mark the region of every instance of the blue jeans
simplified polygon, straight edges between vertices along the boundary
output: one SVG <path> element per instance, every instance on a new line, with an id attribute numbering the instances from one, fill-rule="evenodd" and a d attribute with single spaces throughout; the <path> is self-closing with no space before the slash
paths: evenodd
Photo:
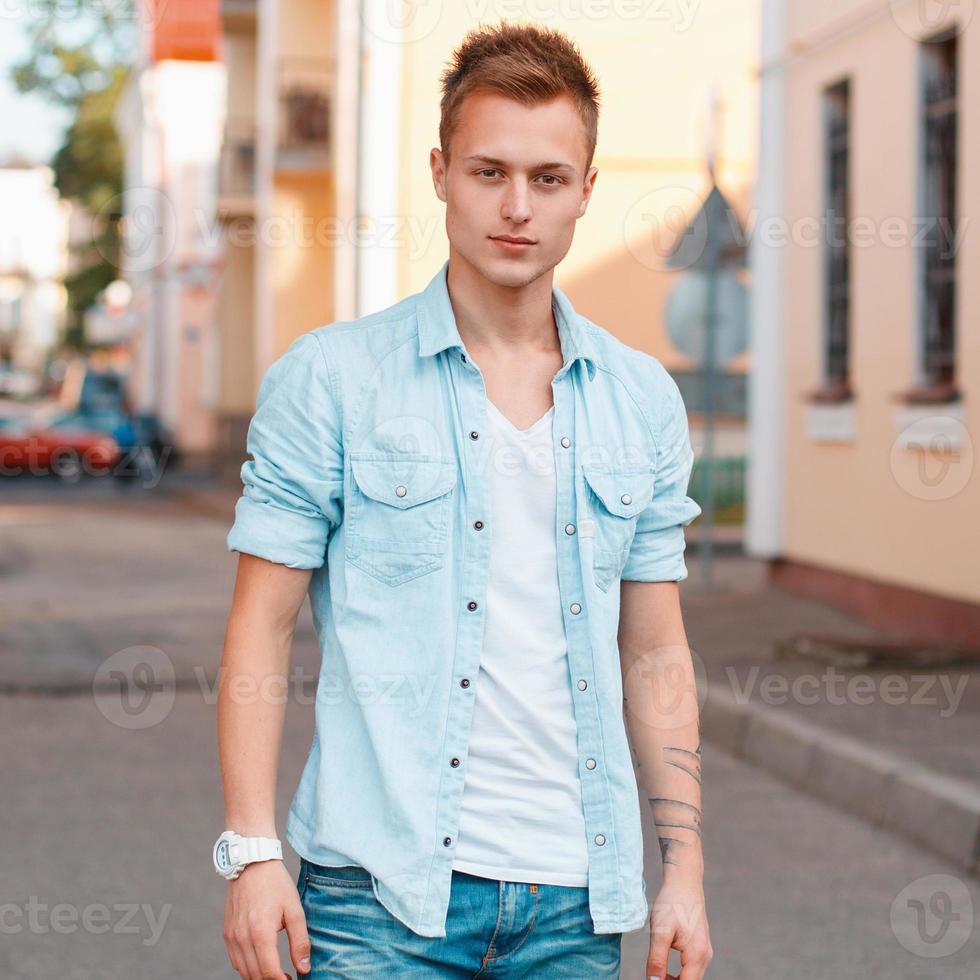
<path id="1" fill-rule="evenodd" d="M 445 937 L 421 937 L 394 916 L 375 898 L 369 873 L 360 866 L 326 867 L 301 859 L 298 887 L 312 947 L 310 980 L 326 978 L 466 978 L 590 978 L 619 978 L 622 933 L 594 934 L 589 908 L 588 888 L 500 881 L 453 870 Z"/>

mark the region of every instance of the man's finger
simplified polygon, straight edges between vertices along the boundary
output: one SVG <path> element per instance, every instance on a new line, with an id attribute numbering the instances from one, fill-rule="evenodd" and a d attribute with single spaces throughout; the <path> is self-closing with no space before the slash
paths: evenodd
<path id="1" fill-rule="evenodd" d="M 668 978 L 667 967 L 669 951 L 674 937 L 669 931 L 654 928 L 651 933 L 651 943 L 648 955 L 646 975 L 649 978 L 659 978 L 659 980 L 676 980 L 676 978 Z"/>
<path id="2" fill-rule="evenodd" d="M 289 942 L 291 960 L 295 968 L 301 973 L 307 973 L 310 969 L 310 958 L 311 946 L 308 933 L 305 915 L 301 904 L 298 900 L 289 905 L 284 912 L 283 920 Z"/>
<path id="3" fill-rule="evenodd" d="M 279 957 L 278 945 L 275 938 L 276 933 L 270 938 L 267 934 L 255 942 L 255 947 L 260 970 L 259 978 L 272 977 L 285 978 L 285 980 L 291 980 L 288 974 L 283 971 Z"/>

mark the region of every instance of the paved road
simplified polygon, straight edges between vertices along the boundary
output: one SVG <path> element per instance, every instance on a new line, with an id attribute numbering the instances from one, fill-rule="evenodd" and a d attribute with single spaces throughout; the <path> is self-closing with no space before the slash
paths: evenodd
<path id="1" fill-rule="evenodd" d="M 127 730 L 106 719 L 93 697 L 0 698 L 0 730 L 5 748 L 4 806 L 0 809 L 0 897 L 6 908 L 0 951 L 0 975 L 7 980 L 100 980 L 137 976 L 145 980 L 201 980 L 236 976 L 227 962 L 220 935 L 224 887 L 210 868 L 209 846 L 222 822 L 212 706 L 205 692 L 179 691 L 166 718 L 148 730 Z M 915 950 L 931 949 L 917 931 L 914 909 L 895 901 L 911 883 L 939 874 L 938 891 L 954 894 L 951 916 L 968 912 L 960 890 L 980 909 L 980 888 L 944 862 L 792 790 L 710 747 L 705 751 L 705 839 L 709 909 L 716 960 L 710 975 L 719 978 L 889 978 L 895 980 L 976 978 L 977 932 L 954 955 L 931 961 L 903 947 L 899 935 Z M 308 746 L 312 708 L 297 702 L 289 706 L 281 779 L 280 828 Z M 647 940 L 642 930 L 624 936 L 625 980 L 641 978 Z M 108 931 L 85 930 L 83 921 L 104 906 Z M 659 873 L 651 866 L 647 880 L 654 888 Z M 28 903 L 40 906 L 30 926 Z M 298 859 L 290 852 L 287 863 L 295 873 Z"/>
<path id="2" fill-rule="evenodd" d="M 220 938 L 224 886 L 210 869 L 210 845 L 223 823 L 209 679 L 218 665 L 235 558 L 224 551 L 225 524 L 166 499 L 121 503 L 107 493 L 98 498 L 49 496 L 40 505 L 0 500 L 0 679 L 64 677 L 60 697 L 41 682 L 18 694 L 0 695 L 4 779 L 0 823 L 0 973 L 3 980 L 81 980 L 139 976 L 142 980 L 234 977 Z M 709 910 L 716 957 L 710 976 L 730 980 L 746 978 L 976 978 L 980 947 L 975 919 L 980 913 L 979 884 L 942 860 L 811 799 L 707 746 L 705 752 L 705 840 Z M 153 656 L 157 648 L 185 684 L 172 694 L 158 691 L 140 712 L 110 692 L 92 694 L 92 678 L 111 679 L 103 667 L 108 657 Z M 312 730 L 312 706 L 298 689 L 288 711 L 280 785 L 280 830 L 307 751 Z M 306 609 L 295 648 L 296 677 L 314 677 L 317 659 Z M 624 936 L 625 980 L 641 978 L 647 937 L 640 930 Z M 718 578 L 745 584 L 753 563 L 726 566 L 721 559 Z M 713 603 L 699 596 L 698 619 L 710 628 Z M 731 616 L 730 592 L 716 614 Z M 647 881 L 654 890 L 659 874 L 651 863 Z M 651 835 L 646 852 L 653 858 L 658 851 Z"/>

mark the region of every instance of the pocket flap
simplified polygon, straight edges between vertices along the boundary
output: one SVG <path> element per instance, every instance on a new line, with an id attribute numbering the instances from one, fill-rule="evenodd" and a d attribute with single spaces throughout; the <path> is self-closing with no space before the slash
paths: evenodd
<path id="1" fill-rule="evenodd" d="M 588 485 L 610 513 L 623 518 L 632 518 L 641 513 L 650 501 L 652 496 L 655 473 L 652 465 L 627 472 L 595 465 L 583 464 L 582 471 Z"/>
<path id="2" fill-rule="evenodd" d="M 449 492 L 456 485 L 458 466 L 456 458 L 446 457 L 437 458 L 411 453 L 383 453 L 368 451 L 350 452 L 351 468 L 354 479 L 363 493 L 375 500 L 402 509 L 426 502 Z"/>

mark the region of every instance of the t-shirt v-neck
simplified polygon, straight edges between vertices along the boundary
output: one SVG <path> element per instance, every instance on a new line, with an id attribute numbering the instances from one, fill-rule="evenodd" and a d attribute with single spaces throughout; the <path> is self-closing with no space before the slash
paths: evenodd
<path id="1" fill-rule="evenodd" d="M 490 399 L 487 399 L 487 403 L 491 412 L 512 431 L 521 436 L 526 436 L 534 433 L 554 414 L 554 405 L 550 406 L 548 410 L 535 422 L 527 428 L 523 429 L 517 428 L 497 407 Z"/>

